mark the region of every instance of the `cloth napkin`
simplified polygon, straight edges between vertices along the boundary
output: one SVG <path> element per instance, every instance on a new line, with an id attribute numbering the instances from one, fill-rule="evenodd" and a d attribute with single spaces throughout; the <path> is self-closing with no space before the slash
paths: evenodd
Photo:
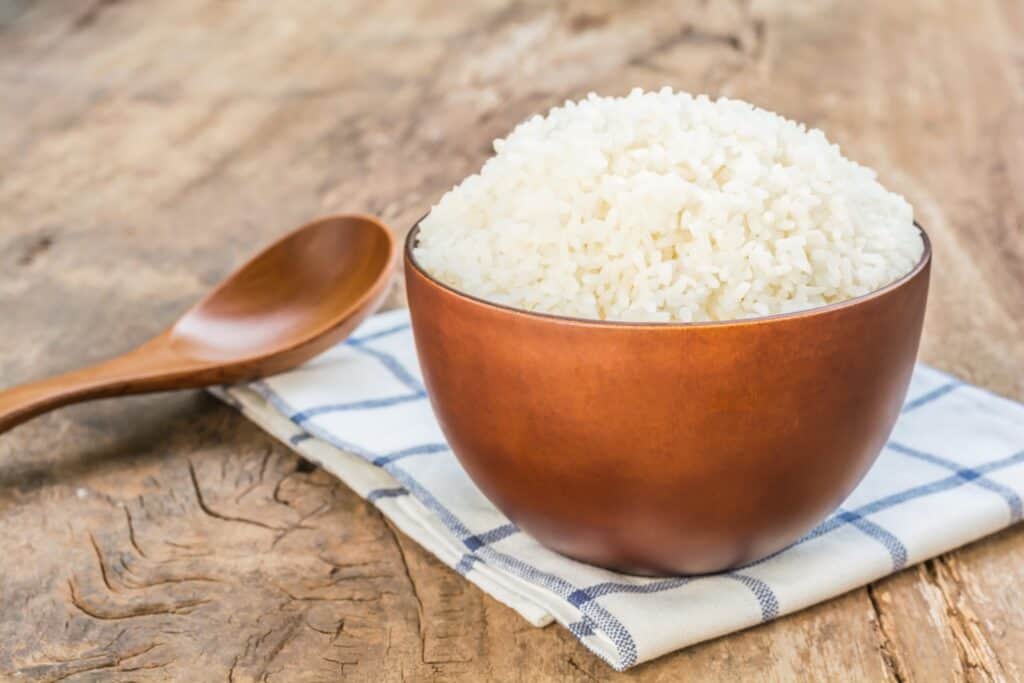
<path id="1" fill-rule="evenodd" d="M 502 515 L 471 482 L 448 447 L 428 402 L 417 363 L 407 311 L 399 310 L 375 316 L 364 323 L 350 339 L 294 371 L 251 384 L 220 388 L 215 393 L 269 432 L 346 483 L 431 553 L 538 627 L 557 620 L 617 671 L 691 644 L 774 619 L 842 593 L 1010 525 L 1021 519 L 1024 490 L 1024 407 L 920 364 L 915 370 L 904 411 L 887 445 L 869 474 L 838 510 L 800 541 L 772 557 L 734 571 L 708 576 L 653 579 L 619 574 L 571 560 L 541 546 Z"/>

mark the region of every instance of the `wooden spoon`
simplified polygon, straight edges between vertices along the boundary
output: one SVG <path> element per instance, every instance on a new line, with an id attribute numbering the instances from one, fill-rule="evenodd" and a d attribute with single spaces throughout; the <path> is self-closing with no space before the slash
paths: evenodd
<path id="1" fill-rule="evenodd" d="M 374 218 L 357 215 L 341 215 L 318 219 L 290 233 L 255 256 L 160 335 L 125 355 L 67 374 L 0 392 L 0 433 L 42 413 L 72 403 L 104 397 L 232 383 L 278 373 L 298 365 L 340 341 L 382 302 L 397 259 L 396 241 L 388 228 Z"/>

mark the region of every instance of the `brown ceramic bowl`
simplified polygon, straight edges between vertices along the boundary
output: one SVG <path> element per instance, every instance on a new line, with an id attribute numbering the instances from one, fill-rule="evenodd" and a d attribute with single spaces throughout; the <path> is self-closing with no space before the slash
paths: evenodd
<path id="1" fill-rule="evenodd" d="M 802 312 L 739 321 L 689 324 L 635 324 L 574 319 L 527 312 L 479 300 L 436 281 L 416 264 L 412 254 L 418 227 L 407 237 L 405 266 L 409 304 L 418 354 L 430 399 L 448 441 L 469 475 L 497 507 L 540 542 L 573 558 L 633 574 L 705 573 L 743 565 L 786 547 L 822 521 L 854 488 L 878 456 L 899 414 L 915 362 L 927 297 L 931 249 L 926 235 L 922 261 L 899 281 L 865 296 Z"/>

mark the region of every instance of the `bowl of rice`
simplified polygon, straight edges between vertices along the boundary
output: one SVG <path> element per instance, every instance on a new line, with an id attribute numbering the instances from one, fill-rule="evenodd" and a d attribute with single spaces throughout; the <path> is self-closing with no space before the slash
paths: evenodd
<path id="1" fill-rule="evenodd" d="M 409 234 L 406 245 L 406 285 L 418 356 L 434 411 L 455 454 L 478 486 L 510 519 L 547 546 L 578 560 L 637 574 L 705 573 L 740 566 L 778 551 L 807 533 L 849 494 L 875 460 L 898 417 L 915 361 L 928 291 L 931 249 L 906 200 L 882 187 L 872 171 L 844 157 L 822 133 L 741 101 L 692 96 L 665 89 L 616 97 L 589 96 L 527 120 L 494 144 L 495 154 L 481 169 L 444 195 Z"/>

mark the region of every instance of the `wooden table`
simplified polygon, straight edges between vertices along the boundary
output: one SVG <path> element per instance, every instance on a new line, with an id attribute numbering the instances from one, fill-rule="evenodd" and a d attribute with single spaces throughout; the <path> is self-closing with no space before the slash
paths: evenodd
<path id="1" fill-rule="evenodd" d="M 47 375 L 125 350 L 159 330 L 259 244 L 310 217 L 339 209 L 377 213 L 403 231 L 451 185 L 480 166 L 495 139 L 521 119 L 570 97 L 660 86 L 738 96 L 818 127 L 910 200 L 936 245 L 933 291 L 922 354 L 926 361 L 1001 393 L 1024 400 L 1024 5 L 1016 1 L 627 2 L 353 2 L 0 0 L 0 385 Z M 618 677 L 560 627 L 535 629 L 422 551 L 358 497 L 207 395 L 194 392 L 97 403 L 53 413 L 0 437 L 0 675 L 42 680 L 365 680 L 606 679 Z M 919 681 L 1024 679 L 1024 529 L 1010 530 L 793 616 L 668 656 L 628 673 L 631 678 L 656 680 L 823 679 Z"/>

